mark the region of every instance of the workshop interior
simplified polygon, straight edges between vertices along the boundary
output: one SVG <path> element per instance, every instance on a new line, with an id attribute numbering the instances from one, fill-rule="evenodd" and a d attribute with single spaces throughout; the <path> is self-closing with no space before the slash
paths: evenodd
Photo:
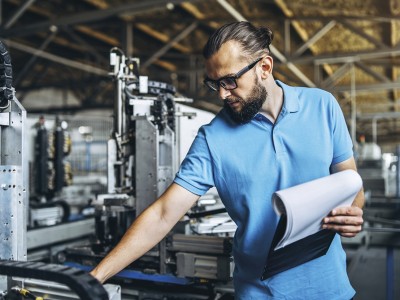
<path id="1" fill-rule="evenodd" d="M 365 197 L 363 230 L 354 238 L 342 238 L 350 281 L 357 292 L 356 300 L 400 299 L 400 4 L 397 0 L 206 0 L 200 1 L 134 0 L 2 0 L 0 4 L 0 227 L 0 299 L 108 299 L 112 300 L 179 299 L 234 299 L 232 245 L 236 225 L 229 217 L 215 188 L 203 195 L 160 243 L 103 285 L 88 274 L 115 246 L 138 215 L 163 193 L 172 181 L 200 127 L 210 122 L 223 106 L 222 102 L 204 86 L 205 71 L 202 49 L 211 33 L 225 23 L 244 20 L 271 27 L 275 35 L 270 52 L 274 60 L 274 77 L 290 85 L 322 88 L 332 93 L 340 104 L 353 142 L 358 171 L 362 178 Z"/>

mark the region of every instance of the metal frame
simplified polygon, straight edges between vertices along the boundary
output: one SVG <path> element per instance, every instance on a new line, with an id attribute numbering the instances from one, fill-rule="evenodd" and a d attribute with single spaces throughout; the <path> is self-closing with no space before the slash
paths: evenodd
<path id="1" fill-rule="evenodd" d="M 25 131 L 26 111 L 14 96 L 12 101 L 9 101 L 9 108 L 0 113 L 2 121 L 0 128 L 0 158 L 1 162 L 0 167 L 0 202 L 1 207 L 0 214 L 1 225 L 0 236 L 0 259 L 25 261 L 27 257 L 26 235 L 27 219 L 28 179 L 28 161 L 26 158 L 26 144 Z M 6 290 L 9 283 L 9 278 L 2 276 L 0 278 L 0 290 Z"/>

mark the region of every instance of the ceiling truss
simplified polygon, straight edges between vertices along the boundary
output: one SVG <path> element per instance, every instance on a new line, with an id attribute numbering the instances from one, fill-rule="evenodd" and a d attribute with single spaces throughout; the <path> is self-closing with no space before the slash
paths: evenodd
<path id="1" fill-rule="evenodd" d="M 172 0 L 125 1 L 121 0 L 72 0 L 68 1 L 50 0 L 2 0 L 1 9 L 0 37 L 10 48 L 14 64 L 14 86 L 24 101 L 29 101 L 29 92 L 44 88 L 71 89 L 81 101 L 81 109 L 93 107 L 112 107 L 113 87 L 108 76 L 109 51 L 113 47 L 120 47 L 127 55 L 139 57 L 141 61 L 141 71 L 155 80 L 167 81 L 177 86 L 178 91 L 195 100 L 192 105 L 216 112 L 221 108 L 220 101 L 201 86 L 204 72 L 201 50 L 208 36 L 222 24 L 236 20 L 248 20 L 258 25 L 268 25 L 273 29 L 275 37 L 271 50 L 274 61 L 274 77 L 290 84 L 325 88 L 336 96 L 352 128 L 354 140 L 359 133 L 379 142 L 383 141 L 394 144 L 400 142 L 400 129 L 397 121 L 400 104 L 400 9 L 395 0 L 383 2 L 376 0 L 301 0 L 297 1 L 281 0 L 210 0 L 196 1 Z M 388 114 L 376 121 L 379 126 L 372 126 L 368 118 L 370 114 Z M 55 109 L 48 103 L 43 103 L 43 110 Z M 65 110 L 78 108 L 61 107 Z"/>

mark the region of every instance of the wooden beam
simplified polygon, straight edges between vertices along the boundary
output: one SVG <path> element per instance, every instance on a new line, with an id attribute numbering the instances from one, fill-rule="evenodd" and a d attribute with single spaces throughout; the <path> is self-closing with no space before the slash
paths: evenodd
<path id="1" fill-rule="evenodd" d="M 119 45 L 119 43 L 117 39 L 110 37 L 99 31 L 94 30 L 89 27 L 84 25 L 79 25 L 81 26 L 77 26 L 74 28 L 83 33 L 96 38 L 102 41 L 114 46 Z M 43 8 L 33 5 L 28 8 L 28 10 L 37 14 L 44 17 L 51 18 L 55 16 L 49 11 L 43 9 Z M 57 43 L 60 41 L 60 45 L 69 47 L 74 48 L 70 43 L 66 45 L 63 41 L 59 40 L 60 39 L 55 39 L 54 42 Z M 16 5 L 21 5 L 21 1 L 15 0 L 8 1 Z M 91 1 L 95 2 L 104 1 L 102 0 L 84 0 L 89 2 Z"/>
<path id="2" fill-rule="evenodd" d="M 292 26 L 293 26 L 300 37 L 304 42 L 309 40 L 309 36 L 305 29 L 301 26 L 300 22 L 296 21 L 292 21 Z M 275 0 L 276 5 L 280 8 L 286 17 L 290 18 L 294 16 L 294 13 L 289 9 L 284 0 Z M 324 65 L 323 67 L 327 74 L 330 75 L 334 72 L 330 65 Z M 312 51 L 310 52 L 317 53 L 315 45 L 310 45 L 309 49 Z"/>
<path id="3" fill-rule="evenodd" d="M 185 2 L 180 4 L 180 6 L 187 12 L 194 17 L 199 20 L 202 20 L 206 18 L 206 15 L 202 12 L 194 5 L 193 4 L 188 2 Z"/>
<path id="4" fill-rule="evenodd" d="M 171 39 L 171 37 L 158 31 L 143 23 L 137 23 L 133 25 L 136 26 L 134 27 L 154 38 L 164 43 L 168 43 Z M 190 53 L 191 49 L 180 44 L 176 43 L 171 47 L 179 51 L 185 53 Z"/>
<path id="5" fill-rule="evenodd" d="M 176 72 L 177 70 L 177 69 L 176 65 L 173 64 L 169 62 L 161 60 L 157 60 L 152 63 L 156 65 L 157 65 L 171 72 Z"/>
<path id="6" fill-rule="evenodd" d="M 184 2 L 179 5 L 183 8 L 183 9 L 196 19 L 201 21 L 206 19 L 207 17 L 207 15 L 202 12 L 193 4 L 189 2 Z M 217 29 L 220 25 L 220 24 L 214 21 L 208 21 L 207 24 L 210 28 Z"/>
<path id="7" fill-rule="evenodd" d="M 81 32 L 104 42 L 109 44 L 113 46 L 117 46 L 121 44 L 120 43 L 119 40 L 115 38 L 105 34 L 99 31 L 93 29 L 87 26 L 78 25 L 80 26 L 75 26 L 75 29 Z"/>
<path id="8" fill-rule="evenodd" d="M 104 0 L 85 0 L 85 2 L 89 3 L 94 6 L 100 9 L 105 9 L 109 7 L 109 4 Z"/>
<path id="9" fill-rule="evenodd" d="M 138 24 L 134 24 L 135 28 L 136 28 L 150 36 L 164 43 L 168 43 L 171 38 L 167 35 L 160 32 L 143 23 L 136 23 Z M 105 9 L 109 8 L 109 4 L 104 1 L 105 0 L 84 0 L 89 3 L 100 9 Z M 181 52 L 185 53 L 189 53 L 190 49 L 180 44 L 176 43 L 171 47 Z M 125 16 L 120 18 L 122 18 L 126 20 Z M 186 3 L 189 4 L 194 7 L 191 3 Z"/>

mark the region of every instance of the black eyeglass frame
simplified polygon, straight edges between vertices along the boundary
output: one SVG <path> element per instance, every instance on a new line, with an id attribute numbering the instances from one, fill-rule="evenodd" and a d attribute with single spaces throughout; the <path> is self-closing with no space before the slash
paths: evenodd
<path id="1" fill-rule="evenodd" d="M 261 57 L 256 60 L 239 71 L 234 75 L 230 75 L 222 77 L 217 80 L 213 80 L 209 78 L 205 78 L 203 82 L 205 85 L 213 91 L 218 91 L 220 86 L 226 90 L 232 90 L 237 89 L 238 85 L 236 80 L 238 79 L 244 74 L 253 68 L 257 63 L 263 59 L 263 57 Z M 235 86 L 232 88 L 227 88 L 226 84 L 221 83 L 222 81 L 227 79 L 232 80 L 232 82 Z"/>

